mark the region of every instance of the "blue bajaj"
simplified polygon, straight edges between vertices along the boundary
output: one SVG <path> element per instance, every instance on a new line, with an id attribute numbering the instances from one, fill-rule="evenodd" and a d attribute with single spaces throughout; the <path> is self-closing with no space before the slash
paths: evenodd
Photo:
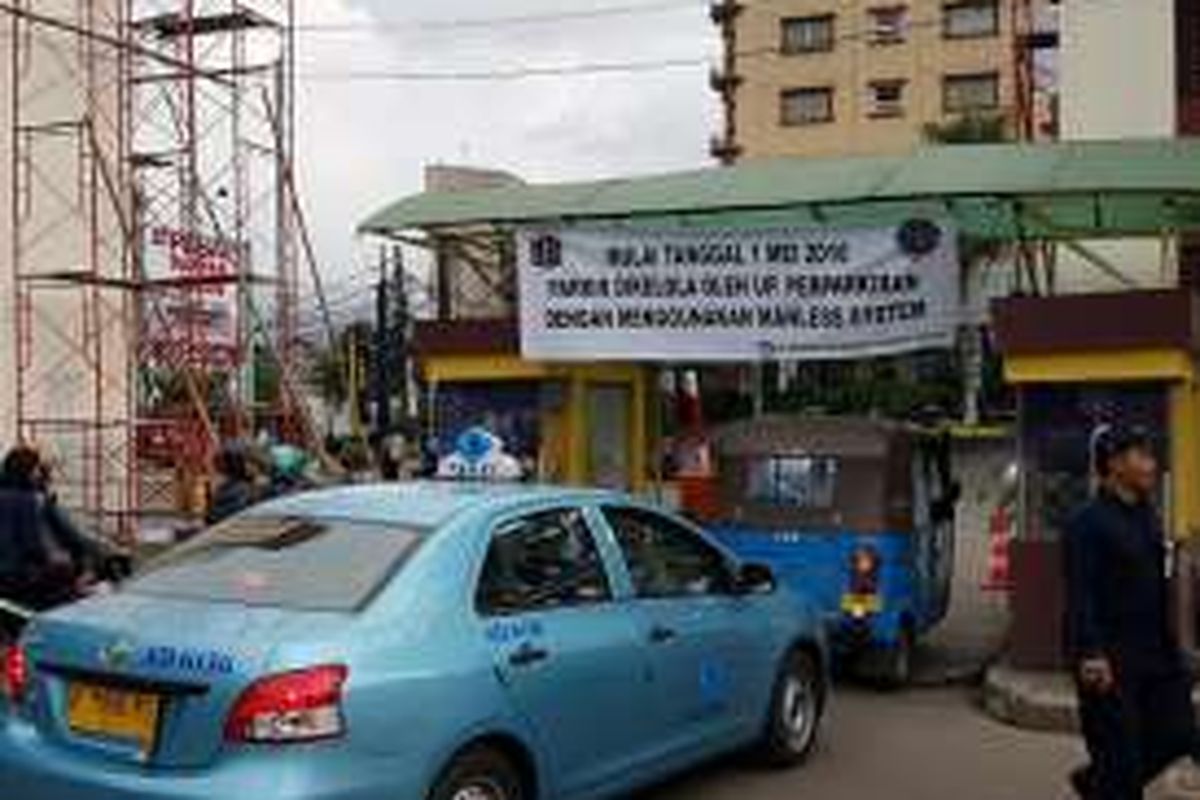
<path id="1" fill-rule="evenodd" d="M 945 618 L 949 606 L 954 564 L 955 508 L 961 488 L 952 479 L 949 436 L 929 434 L 912 427 L 872 420 L 799 417 L 769 417 L 737 423 L 718 431 L 714 437 L 718 471 L 716 514 L 711 531 L 740 557 L 771 565 L 783 582 L 806 593 L 819 606 L 840 657 L 868 677 L 893 687 L 910 681 L 915 641 Z"/>

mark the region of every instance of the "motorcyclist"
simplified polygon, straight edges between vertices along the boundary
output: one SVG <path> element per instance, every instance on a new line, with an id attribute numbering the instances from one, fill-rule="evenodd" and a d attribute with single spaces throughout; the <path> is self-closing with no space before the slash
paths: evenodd
<path id="1" fill-rule="evenodd" d="M 218 455 L 216 467 L 221 479 L 214 493 L 206 519 L 207 524 L 214 525 L 227 519 L 250 507 L 260 500 L 262 493 L 255 480 L 253 460 L 248 447 L 241 443 L 232 443 L 225 446 Z"/>
<path id="2" fill-rule="evenodd" d="M 267 454 L 268 470 L 270 482 L 268 494 L 272 497 L 279 497 L 313 488 L 313 485 L 307 474 L 310 462 L 308 454 L 298 448 L 288 445 L 278 445 L 270 448 Z"/>
<path id="3" fill-rule="evenodd" d="M 59 504 L 51 489 L 50 472 L 37 450 L 20 445 L 9 452 L 0 467 L 0 597 L 32 610 L 45 610 L 77 599 L 94 580 L 94 572 L 107 558 L 97 543 L 80 532 Z"/>

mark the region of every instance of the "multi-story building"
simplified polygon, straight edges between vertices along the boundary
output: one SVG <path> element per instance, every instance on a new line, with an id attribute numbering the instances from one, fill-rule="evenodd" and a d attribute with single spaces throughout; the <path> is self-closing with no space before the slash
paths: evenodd
<path id="1" fill-rule="evenodd" d="M 713 155 L 726 163 L 742 158 L 902 153 L 920 144 L 928 128 L 970 116 L 1006 126 L 1016 133 L 1018 100 L 1032 95 L 1023 89 L 1032 72 L 1022 74 L 1020 52 L 1053 43 L 1030 40 L 1036 10 L 1051 4 L 1049 0 L 718 0 L 712 8 L 713 19 L 723 30 L 725 64 L 711 76 L 713 87 L 725 100 L 726 128 L 713 142 Z"/>

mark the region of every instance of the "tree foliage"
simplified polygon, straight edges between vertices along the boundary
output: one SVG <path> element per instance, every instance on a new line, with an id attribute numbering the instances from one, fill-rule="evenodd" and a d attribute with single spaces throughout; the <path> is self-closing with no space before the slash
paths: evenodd
<path id="1" fill-rule="evenodd" d="M 929 143 L 947 145 L 1000 143 L 1012 140 L 1011 126 L 1005 114 L 985 114 L 973 113 L 962 115 L 943 123 L 928 123 L 924 129 L 924 137 Z"/>
<path id="2" fill-rule="evenodd" d="M 365 357 L 372 343 L 373 329 L 368 323 L 354 323 L 338 333 L 335 343 L 317 349 L 311 357 L 306 372 L 306 383 L 331 409 L 342 410 L 350 400 L 350 388 L 349 372 L 352 357 L 357 358 L 360 365 L 367 363 Z M 365 387 L 359 386 L 360 394 Z"/>

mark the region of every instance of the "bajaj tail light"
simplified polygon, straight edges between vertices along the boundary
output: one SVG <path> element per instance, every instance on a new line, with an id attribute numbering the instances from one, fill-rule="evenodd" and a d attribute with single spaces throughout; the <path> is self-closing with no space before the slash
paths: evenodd
<path id="1" fill-rule="evenodd" d="M 869 596 L 878 594 L 881 560 L 878 551 L 873 548 L 864 546 L 856 549 L 851 555 L 850 572 L 850 593 L 859 596 Z"/>
<path id="2" fill-rule="evenodd" d="M 29 676 L 28 660 L 25 652 L 22 647 L 15 645 L 2 650 L 3 676 L 2 689 L 5 696 L 12 704 L 18 704 L 23 701 L 27 688 Z"/>
<path id="3" fill-rule="evenodd" d="M 233 742 L 260 744 L 293 744 L 340 737 L 346 732 L 342 706 L 343 690 L 349 674 L 345 666 L 329 665 L 272 676 L 259 680 L 244 691 L 231 712 L 226 725 L 226 739 Z"/>

